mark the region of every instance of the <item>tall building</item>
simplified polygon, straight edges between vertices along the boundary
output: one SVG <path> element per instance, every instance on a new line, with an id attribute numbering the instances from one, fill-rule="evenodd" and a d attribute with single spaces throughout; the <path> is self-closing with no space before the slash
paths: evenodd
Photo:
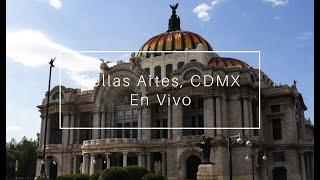
<path id="1" fill-rule="evenodd" d="M 171 179 L 196 179 L 197 168 L 201 161 L 200 149 L 195 145 L 201 141 L 201 135 L 212 136 L 215 147 L 211 153 L 211 160 L 216 168 L 215 173 L 219 179 L 227 179 L 229 175 L 229 168 L 230 158 L 227 145 L 227 137 L 240 134 L 244 142 L 250 140 L 255 148 L 254 169 L 250 160 L 246 160 L 246 155 L 252 153 L 252 147 L 235 143 L 232 149 L 233 175 L 239 179 L 252 179 L 252 168 L 257 179 L 270 180 L 275 179 L 304 180 L 313 179 L 313 169 L 314 143 L 313 126 L 310 120 L 306 120 L 304 113 L 307 108 L 304 103 L 302 96 L 297 90 L 295 81 L 292 85 L 276 85 L 266 74 L 261 71 L 260 81 L 261 89 L 261 120 L 260 129 L 256 130 L 244 129 L 239 130 L 211 129 L 134 129 L 136 127 L 259 127 L 259 71 L 242 60 L 226 57 L 221 57 L 215 53 L 209 52 L 195 53 L 199 51 L 213 51 L 212 45 L 198 34 L 180 29 L 180 20 L 172 6 L 173 11 L 169 21 L 168 31 L 152 37 L 143 44 L 140 50 L 145 52 L 137 53 L 131 57 L 129 62 L 119 61 L 114 67 L 108 67 L 108 63 L 101 63 L 100 80 L 102 76 L 119 77 L 129 77 L 131 82 L 129 87 L 115 87 L 99 86 L 87 91 L 61 86 L 61 119 L 62 127 L 127 127 L 133 127 L 132 129 L 59 129 L 59 87 L 54 87 L 51 91 L 46 141 L 46 172 L 51 175 L 56 172 L 60 175 L 76 173 L 85 173 L 90 174 L 111 166 L 120 166 L 137 165 L 142 166 L 156 173 L 160 173 Z M 190 86 L 190 78 L 194 75 L 218 75 L 223 76 L 240 75 L 239 82 L 240 86 L 230 87 L 215 86 L 207 87 L 201 86 L 197 88 Z M 152 86 L 148 87 L 139 87 L 135 86 L 141 74 L 148 79 L 148 75 L 171 78 L 178 77 L 182 88 Z M 171 97 L 188 96 L 192 98 L 191 106 L 177 105 L 169 105 L 160 106 L 157 100 L 156 94 L 171 94 Z M 38 107 L 41 114 L 41 123 L 40 144 L 38 150 L 39 156 L 42 152 L 44 141 L 44 132 L 46 108 L 46 97 Z M 130 106 L 130 96 L 132 92 L 149 98 L 149 105 Z M 40 175 L 41 158 L 37 162 L 37 175 Z M 158 51 L 175 51 L 179 52 L 189 50 L 184 53 L 166 53 Z"/>

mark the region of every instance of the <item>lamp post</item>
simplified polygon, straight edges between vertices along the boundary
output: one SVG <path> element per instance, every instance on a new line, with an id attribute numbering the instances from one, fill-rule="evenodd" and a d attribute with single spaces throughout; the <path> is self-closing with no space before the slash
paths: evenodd
<path id="1" fill-rule="evenodd" d="M 247 160 L 249 160 L 251 158 L 252 174 L 252 179 L 254 180 L 255 178 L 255 160 L 258 154 L 256 152 L 256 148 L 254 143 L 252 143 L 249 139 L 246 143 L 246 147 L 247 146 L 251 148 L 250 157 L 248 153 L 245 158 Z M 263 160 L 267 160 L 267 157 L 264 152 L 264 155 L 262 157 Z"/>
<path id="2" fill-rule="evenodd" d="M 47 128 L 48 116 L 50 96 L 50 90 L 51 80 L 51 76 L 52 68 L 56 66 L 53 65 L 53 61 L 54 62 L 56 58 L 51 59 L 49 63 L 50 64 L 49 73 L 49 80 L 48 85 L 47 98 L 46 113 L 45 122 L 44 139 L 43 149 L 42 162 L 40 173 L 42 177 L 46 177 L 45 167 L 46 157 L 45 159 L 46 142 Z"/>
<path id="3" fill-rule="evenodd" d="M 242 138 L 241 137 L 240 133 L 237 135 L 227 137 L 228 144 L 226 145 L 228 145 L 229 157 L 229 169 L 230 177 L 229 175 L 230 180 L 232 180 L 233 173 L 232 172 L 232 147 L 235 143 L 240 144 L 244 143 L 243 142 Z"/>

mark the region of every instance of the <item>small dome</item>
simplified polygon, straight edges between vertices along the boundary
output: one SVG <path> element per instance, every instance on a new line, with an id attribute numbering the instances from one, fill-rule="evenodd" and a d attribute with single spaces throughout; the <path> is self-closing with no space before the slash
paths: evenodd
<path id="1" fill-rule="evenodd" d="M 202 50 L 205 51 L 211 51 L 213 50 L 210 44 L 203 38 L 199 35 L 195 33 L 187 31 L 175 30 L 177 31 L 171 31 L 160 34 L 151 38 L 143 44 L 139 51 L 182 51 L 186 50 L 186 48 L 190 50 L 196 48 L 198 44 L 202 44 L 204 49 Z M 152 53 L 156 56 L 162 54 L 160 53 L 153 52 L 149 53 L 139 53 L 138 56 L 149 57 Z"/>
<path id="2" fill-rule="evenodd" d="M 232 58 L 219 57 L 215 57 L 211 59 L 210 59 L 208 63 L 209 68 L 210 67 L 219 68 L 236 67 L 245 68 L 249 68 L 250 66 L 246 63 L 240 60 Z"/>

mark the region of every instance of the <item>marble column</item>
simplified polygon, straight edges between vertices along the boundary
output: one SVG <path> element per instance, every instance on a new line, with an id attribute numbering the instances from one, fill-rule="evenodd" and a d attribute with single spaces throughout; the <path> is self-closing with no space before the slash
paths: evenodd
<path id="1" fill-rule="evenodd" d="M 74 142 L 75 144 L 79 144 L 83 142 L 80 142 L 80 131 L 79 129 L 75 129 L 74 132 Z M 75 127 L 80 127 L 80 117 L 78 114 L 77 117 L 74 113 L 73 117 L 74 115 L 75 123 Z"/>
<path id="2" fill-rule="evenodd" d="M 89 154 L 85 153 L 83 155 L 82 169 L 82 173 L 85 174 L 89 173 L 87 172 L 88 168 L 88 166 Z"/>
<path id="3" fill-rule="evenodd" d="M 115 118 L 114 111 L 110 111 L 108 114 L 109 118 L 110 116 L 111 126 L 114 127 L 115 127 Z M 113 129 L 111 129 L 111 136 L 112 138 L 116 137 L 115 134 L 116 131 Z"/>
<path id="4" fill-rule="evenodd" d="M 228 110 L 227 99 L 225 93 L 225 91 L 221 97 L 220 95 L 221 110 L 220 109 L 221 124 L 222 126 L 220 127 L 226 127 L 228 126 L 227 121 L 228 123 Z M 226 133 L 229 133 L 233 131 L 231 130 L 229 130 L 228 132 L 228 129 Z"/>
<path id="5" fill-rule="evenodd" d="M 69 129 L 62 129 L 62 144 L 64 145 L 68 145 L 69 143 Z M 63 122 L 62 127 L 65 128 L 69 128 L 70 124 L 70 117 L 69 119 L 70 115 L 68 114 L 63 114 Z"/>
<path id="6" fill-rule="evenodd" d="M 172 127 L 172 106 L 168 106 L 168 121 L 167 119 L 168 122 L 167 123 L 168 127 Z M 168 139 L 172 139 L 172 131 L 173 130 L 169 129 L 167 130 L 168 134 L 168 137 L 167 135 Z"/>
<path id="7" fill-rule="evenodd" d="M 110 153 L 106 153 L 107 169 L 108 168 L 110 168 L 110 156 L 111 154 Z"/>
<path id="8" fill-rule="evenodd" d="M 147 153 L 146 154 L 146 167 L 150 172 L 151 170 L 151 153 L 149 152 Z"/>
<path id="9" fill-rule="evenodd" d="M 94 112 L 93 115 L 92 127 L 100 127 L 100 125 L 99 112 Z M 93 129 L 92 132 L 92 138 L 95 139 L 99 139 L 100 135 L 100 129 Z"/>
<path id="10" fill-rule="evenodd" d="M 76 174 L 77 172 L 77 156 L 75 156 L 77 155 L 73 156 L 73 174 Z"/>
<path id="11" fill-rule="evenodd" d="M 105 117 L 106 127 L 112 127 L 111 124 L 111 119 L 108 112 L 103 113 L 105 114 Z M 105 132 L 105 138 L 111 138 L 112 137 L 111 134 L 111 129 L 106 129 Z"/>
<path id="12" fill-rule="evenodd" d="M 50 144 L 51 142 L 50 143 L 51 133 L 51 122 L 50 118 L 48 118 L 47 123 L 47 132 L 44 131 L 45 134 L 46 132 L 46 145 Z"/>
<path id="13" fill-rule="evenodd" d="M 177 64 L 178 63 L 173 63 L 172 65 L 173 71 L 178 69 Z M 186 54 L 186 58 L 187 60 L 187 56 Z"/>
<path id="14" fill-rule="evenodd" d="M 137 110 L 138 112 L 138 127 L 141 128 L 142 126 L 142 110 L 140 106 Z M 141 129 L 136 130 L 138 131 L 138 138 L 139 140 L 142 139 L 142 134 Z"/>
<path id="15" fill-rule="evenodd" d="M 249 118 L 248 99 L 246 98 L 244 98 L 243 101 L 243 119 L 244 117 L 243 122 L 244 122 L 243 126 L 246 127 L 250 127 L 249 124 L 250 119 Z M 246 130 L 245 128 L 243 136 L 249 136 L 249 130 Z"/>
<path id="16" fill-rule="evenodd" d="M 49 176 L 50 172 L 50 161 L 52 160 L 46 159 L 45 162 L 45 176 Z M 46 155 L 46 157 L 47 157 L 47 156 Z M 57 173 L 58 173 L 58 172 L 57 171 Z"/>
<path id="17" fill-rule="evenodd" d="M 309 157 L 310 157 L 308 152 L 304 153 L 304 158 L 306 162 L 305 171 L 306 169 L 306 176 L 310 176 L 310 162 Z"/>
<path id="18" fill-rule="evenodd" d="M 126 167 L 127 165 L 127 158 L 128 152 L 123 152 L 123 167 Z"/>
<path id="19" fill-rule="evenodd" d="M 101 112 L 101 127 L 105 127 L 106 126 L 105 113 L 106 112 Z M 100 137 L 101 139 L 105 139 L 106 135 L 105 134 L 106 130 L 105 129 L 101 129 L 101 133 Z"/>
<path id="20" fill-rule="evenodd" d="M 138 166 L 143 167 L 143 157 L 142 153 L 138 153 Z"/>
<path id="21" fill-rule="evenodd" d="M 150 74 L 152 77 L 156 77 L 154 75 L 154 68 L 150 68 Z"/>
<path id="22" fill-rule="evenodd" d="M 300 165 L 301 169 L 301 180 L 306 180 L 306 172 L 305 163 L 304 154 L 305 153 L 301 152 L 299 153 L 301 166 Z"/>
<path id="23" fill-rule="evenodd" d="M 40 147 L 42 147 L 44 143 L 44 136 L 45 122 L 45 117 L 41 116 L 41 121 L 40 134 L 39 141 Z"/>
<path id="24" fill-rule="evenodd" d="M 69 142 L 69 144 L 74 144 L 74 136 L 75 130 L 74 129 L 70 129 Z M 71 117 L 70 122 L 70 127 L 73 128 L 75 127 L 75 123 L 74 114 L 71 114 L 70 119 Z"/>
<path id="25" fill-rule="evenodd" d="M 254 125 L 252 124 L 253 120 L 252 107 L 252 102 L 250 99 L 248 102 L 248 106 L 249 116 L 248 127 L 252 127 Z M 247 130 L 248 135 L 251 136 L 249 135 L 253 134 L 251 130 Z"/>
<path id="26" fill-rule="evenodd" d="M 166 166 L 167 168 L 166 164 L 167 160 L 166 159 L 166 152 L 164 151 L 161 152 L 162 157 L 161 166 L 162 175 L 165 176 L 166 174 Z"/>
<path id="27" fill-rule="evenodd" d="M 216 98 L 216 123 L 218 128 L 221 127 L 219 128 L 223 127 L 222 124 L 221 109 L 221 105 L 220 96 L 216 96 L 215 100 Z M 217 129 L 217 135 L 221 135 L 221 129 Z"/>
<path id="28" fill-rule="evenodd" d="M 106 110 L 105 115 L 106 127 L 112 127 L 111 121 L 111 117 L 109 112 L 107 111 Z M 109 129 L 104 132 L 106 132 L 105 135 L 106 138 L 112 138 L 112 132 L 111 131 L 113 130 Z"/>
<path id="29" fill-rule="evenodd" d="M 142 108 L 142 127 L 151 127 L 152 114 L 151 111 L 151 106 L 145 106 L 143 107 Z M 145 139 L 150 139 L 151 137 L 151 130 L 149 129 L 143 129 L 142 134 L 144 134 L 144 136 L 142 136 L 142 139 L 147 140 Z"/>
<path id="30" fill-rule="evenodd" d="M 182 104 L 178 104 L 180 105 L 172 105 L 172 111 L 174 112 L 172 117 L 173 127 L 177 128 L 178 127 L 183 127 L 183 108 Z M 174 130 L 173 130 L 172 134 L 175 139 L 176 137 L 176 140 L 180 140 L 180 139 L 182 135 L 182 130 L 180 129 L 176 129 Z"/>
<path id="31" fill-rule="evenodd" d="M 204 98 L 204 127 L 210 128 L 215 127 L 214 122 L 215 121 L 214 116 L 214 106 L 213 97 L 209 96 L 205 97 Z M 206 134 L 211 137 L 215 136 L 214 135 L 214 130 L 212 129 L 205 129 L 205 134 Z"/>
<path id="32" fill-rule="evenodd" d="M 96 159 L 95 158 L 95 154 L 91 154 L 90 163 L 90 175 L 94 174 L 95 170 Z"/>

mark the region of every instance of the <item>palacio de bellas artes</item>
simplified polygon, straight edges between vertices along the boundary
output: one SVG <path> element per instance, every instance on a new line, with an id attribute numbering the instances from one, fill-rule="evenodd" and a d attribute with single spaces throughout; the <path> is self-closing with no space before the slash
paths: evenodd
<path id="1" fill-rule="evenodd" d="M 251 66 L 247 61 L 229 57 L 222 57 L 216 53 L 208 41 L 198 34 L 181 29 L 177 6 L 171 6 L 167 31 L 146 40 L 139 50 L 126 60 L 117 62 L 113 67 L 106 61 L 101 62 L 99 80 L 117 77 L 128 77 L 131 85 L 117 87 L 98 85 L 89 90 L 76 89 L 62 85 L 51 88 L 49 99 L 47 128 L 45 127 L 47 100 L 46 95 L 38 108 L 41 114 L 40 144 L 37 151 L 40 158 L 45 145 L 45 162 L 41 158 L 37 159 L 36 176 L 40 176 L 41 166 L 45 164 L 45 172 L 49 175 L 56 172 L 56 176 L 79 173 L 92 174 L 103 169 L 115 166 L 123 167 L 133 165 L 144 167 L 153 172 L 161 174 L 172 180 L 197 179 L 198 167 L 202 161 L 201 149 L 195 144 L 200 143 L 204 135 L 212 138 L 213 147 L 210 156 L 216 179 L 222 180 L 229 179 L 231 168 L 233 179 L 247 179 L 270 180 L 276 179 L 301 180 L 310 180 L 314 178 L 314 144 L 313 123 L 303 115 L 307 109 L 302 94 L 297 90 L 298 83 L 292 79 L 292 83 L 279 85 L 271 79 L 261 70 L 259 79 L 259 69 Z M 240 86 L 203 86 L 195 87 L 189 84 L 193 76 L 203 77 L 207 75 L 224 77 L 228 75 L 230 84 L 236 79 Z M 179 79 L 182 88 L 155 86 L 135 86 L 141 75 L 147 79 L 151 77 Z M 165 98 L 163 105 L 159 105 L 157 96 L 165 94 L 175 97 L 190 97 L 190 105 L 186 106 L 181 103 L 168 105 L 169 99 Z M 132 105 L 132 94 L 147 97 L 148 105 L 144 104 Z M 64 129 L 59 129 L 60 113 L 61 113 L 61 124 Z M 61 112 L 59 105 L 61 97 Z M 252 129 L 240 127 L 253 127 Z M 200 83 L 204 78 L 199 78 Z"/>

